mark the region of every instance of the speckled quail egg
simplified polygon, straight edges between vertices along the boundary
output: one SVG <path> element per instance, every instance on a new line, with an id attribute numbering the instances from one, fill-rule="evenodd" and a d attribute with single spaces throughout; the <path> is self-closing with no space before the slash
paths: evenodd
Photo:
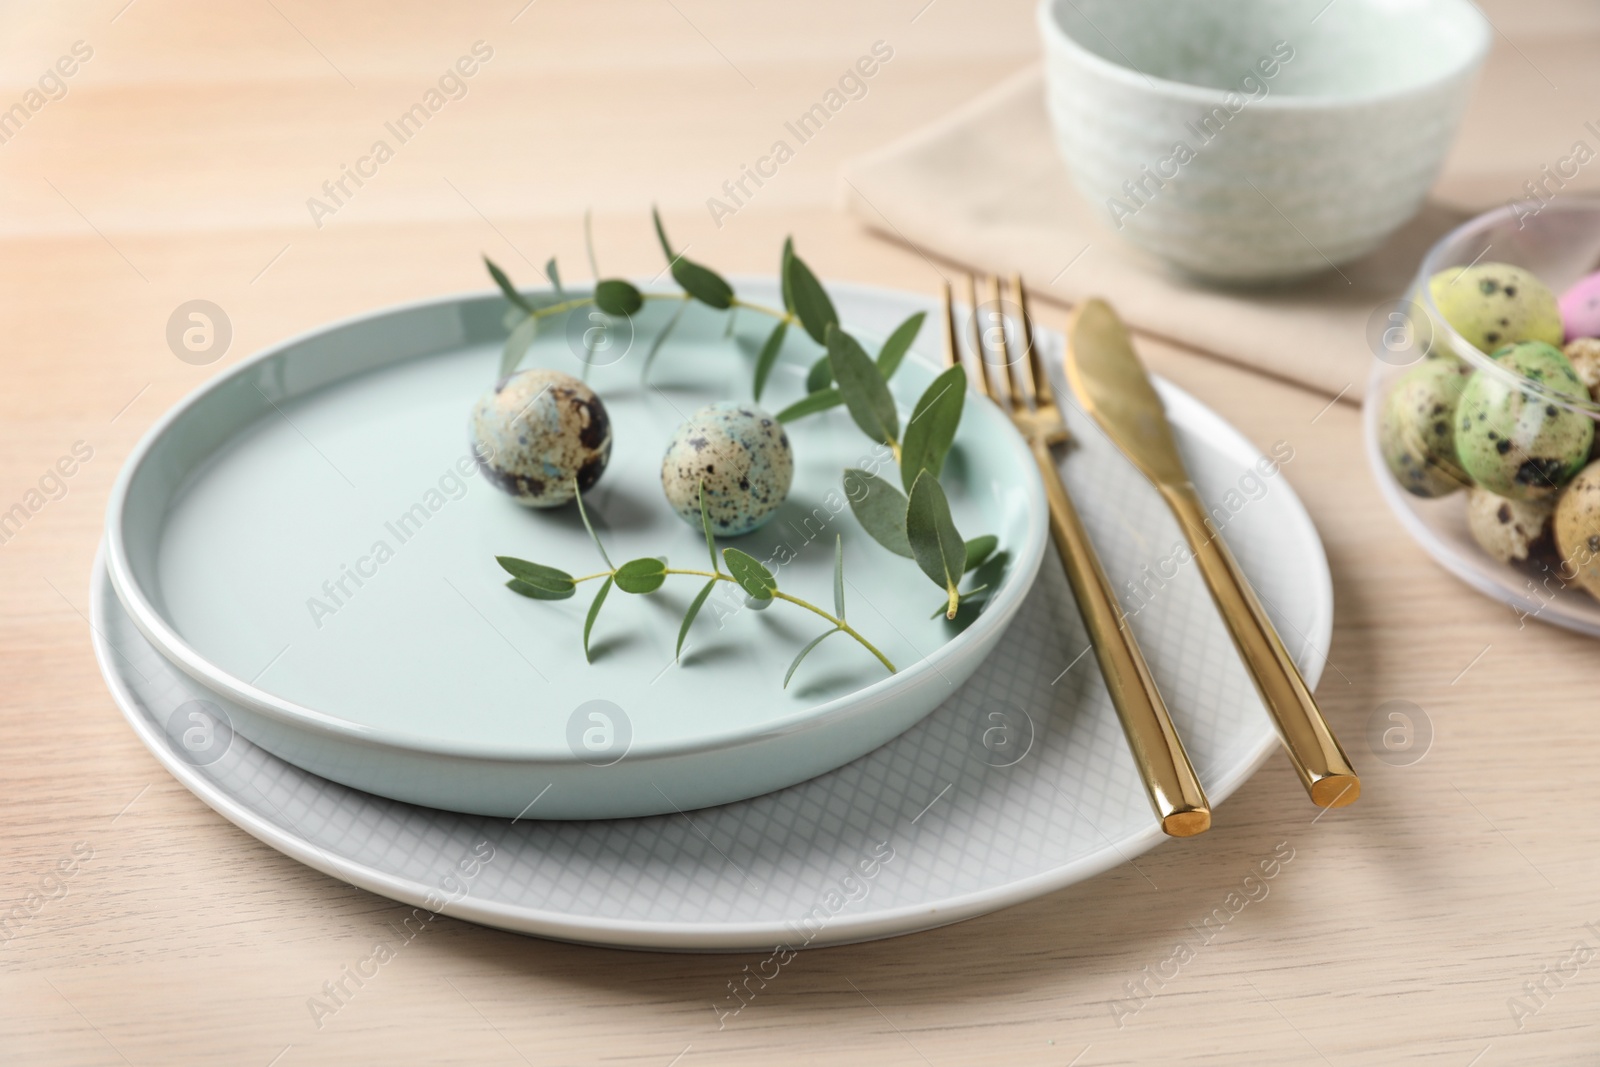
<path id="1" fill-rule="evenodd" d="M 736 402 L 719 402 L 702 409 L 679 427 L 668 444 L 661 468 L 662 485 L 669 504 L 690 525 L 701 528 L 700 493 L 703 483 L 708 516 L 714 533 L 721 536 L 736 536 L 751 532 L 766 522 L 787 496 L 794 474 L 793 454 L 787 434 L 775 417 L 753 406 Z"/>
<path id="2" fill-rule="evenodd" d="M 1457 408 L 1455 442 L 1460 465 L 1480 487 L 1505 497 L 1524 501 L 1549 494 L 1570 480 L 1588 459 L 1595 424 L 1587 415 L 1556 404 L 1551 396 L 1587 401 L 1589 394 L 1560 350 L 1544 342 L 1530 341 L 1503 348 L 1494 355 L 1498 368 L 1477 370 L 1467 382 Z"/>
<path id="3" fill-rule="evenodd" d="M 1571 341 L 1564 347 L 1563 352 L 1592 399 L 1600 400 L 1600 337 L 1583 337 Z"/>
<path id="4" fill-rule="evenodd" d="M 1557 501 L 1552 522 L 1556 547 L 1562 561 L 1562 575 L 1582 587 L 1593 596 L 1600 598 L 1600 460 L 1584 468 L 1563 491 Z"/>
<path id="5" fill-rule="evenodd" d="M 1588 337 L 1600 337 L 1600 271 L 1579 280 L 1560 297 L 1559 304 L 1566 336 L 1569 340 Z"/>
<path id="6" fill-rule="evenodd" d="M 1564 335 L 1561 312 L 1554 294 L 1532 272 L 1507 264 L 1490 262 L 1464 268 L 1449 268 L 1434 275 L 1429 282 L 1430 294 L 1441 315 L 1470 343 L 1488 354 L 1505 345 L 1533 339 L 1560 346 Z"/>
<path id="7" fill-rule="evenodd" d="M 1554 549 L 1550 523 L 1556 501 L 1549 497 L 1528 501 L 1511 500 L 1474 486 L 1467 495 L 1467 518 L 1469 530 L 1475 541 L 1490 555 L 1500 562 L 1510 564 L 1536 564 L 1549 559 Z"/>
<path id="8" fill-rule="evenodd" d="M 565 373 L 547 369 L 530 369 L 510 375 L 481 397 L 473 408 L 469 432 L 479 467 L 492 483 L 525 506 L 548 509 L 572 501 L 576 489 L 585 492 L 595 485 L 609 463 L 612 447 L 611 424 L 603 402 L 588 385 Z"/>
<path id="9" fill-rule="evenodd" d="M 1381 409 L 1379 430 L 1382 455 L 1391 473 L 1402 487 L 1415 496 L 1440 498 L 1469 484 L 1467 476 L 1458 464 L 1454 440 L 1454 419 L 1459 398 L 1472 370 L 1453 356 L 1427 360 L 1416 365 L 1394 384 Z"/>

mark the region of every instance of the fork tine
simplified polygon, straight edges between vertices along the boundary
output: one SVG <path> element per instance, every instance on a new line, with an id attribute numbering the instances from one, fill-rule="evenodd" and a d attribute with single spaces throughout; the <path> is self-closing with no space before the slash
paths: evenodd
<path id="1" fill-rule="evenodd" d="M 995 394 L 999 402 L 1013 411 L 1026 409 L 1026 400 L 1019 390 L 1011 372 L 1011 355 L 1010 328 L 1004 308 L 1004 290 L 1002 278 L 997 274 L 990 278 L 990 314 L 994 320 L 996 341 L 991 350 L 996 364 L 994 368 L 996 375 Z"/>
<path id="2" fill-rule="evenodd" d="M 1053 396 L 1041 354 L 1036 344 L 1036 337 L 1025 287 L 1020 273 L 1014 273 L 1012 277 L 1021 319 L 1020 327 L 1026 349 L 1026 356 L 1035 402 L 1041 404 L 1052 402 Z"/>
<path id="3" fill-rule="evenodd" d="M 992 397 L 987 371 L 987 365 L 983 357 L 983 345 L 981 329 L 978 320 L 979 310 L 976 277 L 968 272 L 967 279 L 967 293 L 969 308 L 969 315 L 971 350 L 976 362 L 975 375 L 968 375 L 973 379 L 973 384 L 979 393 L 987 397 Z"/>

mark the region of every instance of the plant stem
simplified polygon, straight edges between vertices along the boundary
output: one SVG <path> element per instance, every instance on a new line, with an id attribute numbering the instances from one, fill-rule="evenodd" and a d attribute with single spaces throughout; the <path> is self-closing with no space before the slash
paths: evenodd
<path id="1" fill-rule="evenodd" d="M 897 673 L 897 668 L 880 650 L 844 620 L 809 602 L 778 590 L 772 590 L 772 597 L 789 602 L 807 610 L 826 620 L 851 637 L 878 659 L 890 673 Z M 694 569 L 665 568 L 665 574 L 670 575 L 694 576 L 726 582 L 738 585 L 737 581 L 729 575 Z M 571 579 L 576 584 L 599 578 L 612 577 L 615 573 L 614 569 Z"/>
<path id="2" fill-rule="evenodd" d="M 537 308 L 531 314 L 531 318 L 540 319 L 566 312 L 592 304 L 594 300 L 592 296 L 574 298 Z M 742 308 L 793 324 L 797 321 L 793 315 L 783 310 L 742 300 L 735 297 L 732 301 L 730 308 Z M 684 300 L 684 295 L 672 293 L 640 293 L 644 301 L 659 300 Z"/>

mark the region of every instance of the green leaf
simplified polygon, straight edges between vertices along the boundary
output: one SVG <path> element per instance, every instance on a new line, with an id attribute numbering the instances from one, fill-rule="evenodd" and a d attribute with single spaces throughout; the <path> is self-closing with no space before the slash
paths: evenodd
<path id="1" fill-rule="evenodd" d="M 608 576 L 596 595 L 588 611 L 583 632 L 583 644 L 586 662 L 593 663 L 592 656 L 590 652 L 590 636 L 601 607 L 613 584 L 613 578 Z"/>
<path id="2" fill-rule="evenodd" d="M 790 286 L 790 270 L 788 264 L 793 255 L 793 243 L 792 236 L 786 236 L 780 260 L 780 284 L 783 304 L 785 311 L 792 315 L 795 311 L 792 293 Z"/>
<path id="3" fill-rule="evenodd" d="M 556 259 L 552 256 L 546 264 L 545 272 L 559 300 L 565 302 L 568 298 L 562 286 Z"/>
<path id="4" fill-rule="evenodd" d="M 696 617 L 708 597 L 718 583 L 718 579 L 708 579 L 706 584 L 692 602 L 683 619 L 679 631 L 675 658 L 681 658 L 685 640 Z"/>
<path id="5" fill-rule="evenodd" d="M 720 575 L 721 571 L 704 491 L 704 478 L 699 481 L 698 497 L 703 529 L 710 559 L 714 572 Z"/>
<path id="6" fill-rule="evenodd" d="M 906 516 L 907 535 L 914 559 L 929 578 L 946 591 L 948 599 L 947 618 L 953 618 L 959 604 L 958 584 L 962 575 L 966 557 L 965 545 L 952 519 L 947 499 L 936 477 L 925 471 L 917 478 L 910 494 Z"/>
<path id="7" fill-rule="evenodd" d="M 967 541 L 965 545 L 965 559 L 964 572 L 970 572 L 983 564 L 991 555 L 998 545 L 998 538 L 993 534 L 979 536 Z"/>
<path id="8" fill-rule="evenodd" d="M 853 419 L 865 434 L 877 442 L 888 443 L 898 439 L 898 418 L 893 398 L 873 362 L 854 339 L 836 326 L 829 326 L 827 333 L 828 355 L 834 378 Z"/>
<path id="9" fill-rule="evenodd" d="M 508 337 L 503 350 L 499 374 L 503 378 L 515 371 L 522 361 L 538 332 L 539 321 L 530 313 L 512 331 Z"/>
<path id="10" fill-rule="evenodd" d="M 841 620 L 845 618 L 843 565 L 842 548 L 842 536 L 836 534 L 836 555 L 834 575 L 834 597 L 835 615 Z"/>
<path id="11" fill-rule="evenodd" d="M 834 381 L 831 363 L 828 356 L 825 354 L 812 364 L 808 372 L 805 384 L 806 391 L 811 394 L 828 388 Z"/>
<path id="12" fill-rule="evenodd" d="M 595 544 L 603 560 L 608 568 L 615 569 L 591 523 L 584 505 L 581 492 L 577 490 L 575 485 L 575 497 L 582 522 Z"/>
<path id="13" fill-rule="evenodd" d="M 779 321 L 767 338 L 757 357 L 754 372 L 753 391 L 754 399 L 759 402 L 770 373 L 780 353 L 787 331 L 787 322 Z"/>
<path id="14" fill-rule="evenodd" d="M 794 674 L 806 656 L 826 639 L 836 633 L 843 632 L 836 627 L 821 634 L 806 645 L 797 655 L 790 665 L 784 678 L 783 687 L 786 689 Z"/>
<path id="15" fill-rule="evenodd" d="M 652 212 L 657 234 L 668 261 L 671 274 L 678 285 L 694 298 L 716 309 L 725 310 L 732 306 L 734 292 L 731 286 L 717 273 L 672 251 L 657 209 L 653 208 Z"/>
<path id="16" fill-rule="evenodd" d="M 780 423 L 787 423 L 806 416 L 838 406 L 843 403 L 843 398 L 838 389 L 826 389 L 813 393 L 781 410 L 776 417 Z"/>
<path id="17" fill-rule="evenodd" d="M 640 558 L 626 562 L 614 572 L 616 586 L 625 593 L 636 594 L 648 594 L 660 588 L 666 577 L 666 561 L 658 558 Z"/>
<path id="18" fill-rule="evenodd" d="M 496 556 L 497 563 L 513 577 L 506 585 L 521 595 L 550 600 L 565 599 L 573 595 L 575 588 L 574 578 L 569 574 L 554 568 L 507 556 Z"/>
<path id="19" fill-rule="evenodd" d="M 786 297 L 786 305 L 792 305 L 792 310 L 809 336 L 818 343 L 826 343 L 827 327 L 838 325 L 839 320 L 833 304 L 814 274 L 798 256 L 793 253 L 792 244 L 786 244 L 782 282 Z"/>
<path id="20" fill-rule="evenodd" d="M 609 279 L 597 283 L 594 290 L 594 303 L 599 310 L 609 315 L 620 317 L 628 317 L 638 312 L 643 305 L 643 297 L 639 290 L 628 281 L 617 279 Z"/>
<path id="21" fill-rule="evenodd" d="M 887 382 L 898 369 L 912 344 L 920 331 L 926 317 L 926 312 L 917 312 L 908 318 L 893 332 L 880 349 L 876 362 L 881 375 Z"/>
<path id="22" fill-rule="evenodd" d="M 918 400 L 905 430 L 900 461 L 902 484 L 909 490 L 924 469 L 938 478 L 960 421 L 966 392 L 966 376 L 962 366 L 953 366 L 938 375 Z"/>
<path id="23" fill-rule="evenodd" d="M 889 482 L 859 468 L 847 468 L 844 473 L 844 487 L 846 496 L 857 519 L 868 534 L 882 546 L 899 555 L 909 558 L 914 558 L 907 534 L 907 498 Z"/>
<path id="24" fill-rule="evenodd" d="M 653 362 L 664 343 L 677 325 L 688 305 L 689 301 L 686 296 L 680 303 L 677 309 L 664 327 L 658 332 L 647 353 L 641 369 L 641 381 L 645 379 Z"/>
<path id="25" fill-rule="evenodd" d="M 771 600 L 778 587 L 775 579 L 768 569 L 753 557 L 732 547 L 723 549 L 723 554 L 730 576 L 735 580 L 748 596 L 757 601 Z"/>
<path id="26" fill-rule="evenodd" d="M 508 301 L 514 305 L 530 313 L 534 312 L 534 307 L 514 286 L 503 270 L 485 256 L 484 261 L 492 278 Z"/>

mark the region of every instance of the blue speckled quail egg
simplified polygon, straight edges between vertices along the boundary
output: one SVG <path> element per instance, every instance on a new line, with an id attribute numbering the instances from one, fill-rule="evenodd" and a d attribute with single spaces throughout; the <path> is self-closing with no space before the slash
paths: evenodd
<path id="1" fill-rule="evenodd" d="M 707 510 L 713 532 L 720 536 L 737 536 L 753 531 L 767 521 L 786 497 L 793 479 L 793 454 L 787 434 L 775 417 L 754 406 L 735 402 L 719 402 L 702 409 L 679 427 L 668 444 L 660 472 L 667 501 L 686 522 L 698 529 L 701 525 L 700 488 L 703 483 Z"/>
<path id="2" fill-rule="evenodd" d="M 611 425 L 604 404 L 588 385 L 565 373 L 547 369 L 531 369 L 512 374 L 479 399 L 472 412 L 469 432 L 479 467 L 492 483 L 525 506 L 548 509 L 572 501 L 575 487 L 586 492 L 598 481 L 609 460 L 612 447 Z"/>
<path id="3" fill-rule="evenodd" d="M 1487 368 L 1475 372 L 1466 384 L 1457 408 L 1455 439 L 1459 463 L 1478 485 L 1497 495 L 1518 500 L 1529 500 L 1552 493 L 1571 479 L 1588 459 L 1595 425 L 1587 415 L 1551 401 L 1553 396 L 1587 403 L 1590 394 L 1560 350 L 1544 342 L 1532 341 L 1509 346 L 1495 353 L 1494 360 L 1512 374 L 1503 376 Z"/>
<path id="4" fill-rule="evenodd" d="M 1472 371 L 1467 365 L 1451 356 L 1427 360 L 1412 368 L 1394 384 L 1384 401 L 1379 420 L 1380 451 L 1390 472 L 1406 492 L 1430 499 L 1447 495 L 1467 486 L 1469 480 L 1457 461 L 1454 439 L 1455 412 L 1463 389 Z"/>
<path id="5" fill-rule="evenodd" d="M 1462 268 L 1450 268 L 1434 275 L 1429 281 L 1429 291 L 1441 315 L 1471 344 L 1490 354 L 1503 345 L 1532 340 L 1561 345 L 1564 333 L 1560 309 L 1554 294 L 1531 272 L 1508 264 L 1491 262 Z"/>

